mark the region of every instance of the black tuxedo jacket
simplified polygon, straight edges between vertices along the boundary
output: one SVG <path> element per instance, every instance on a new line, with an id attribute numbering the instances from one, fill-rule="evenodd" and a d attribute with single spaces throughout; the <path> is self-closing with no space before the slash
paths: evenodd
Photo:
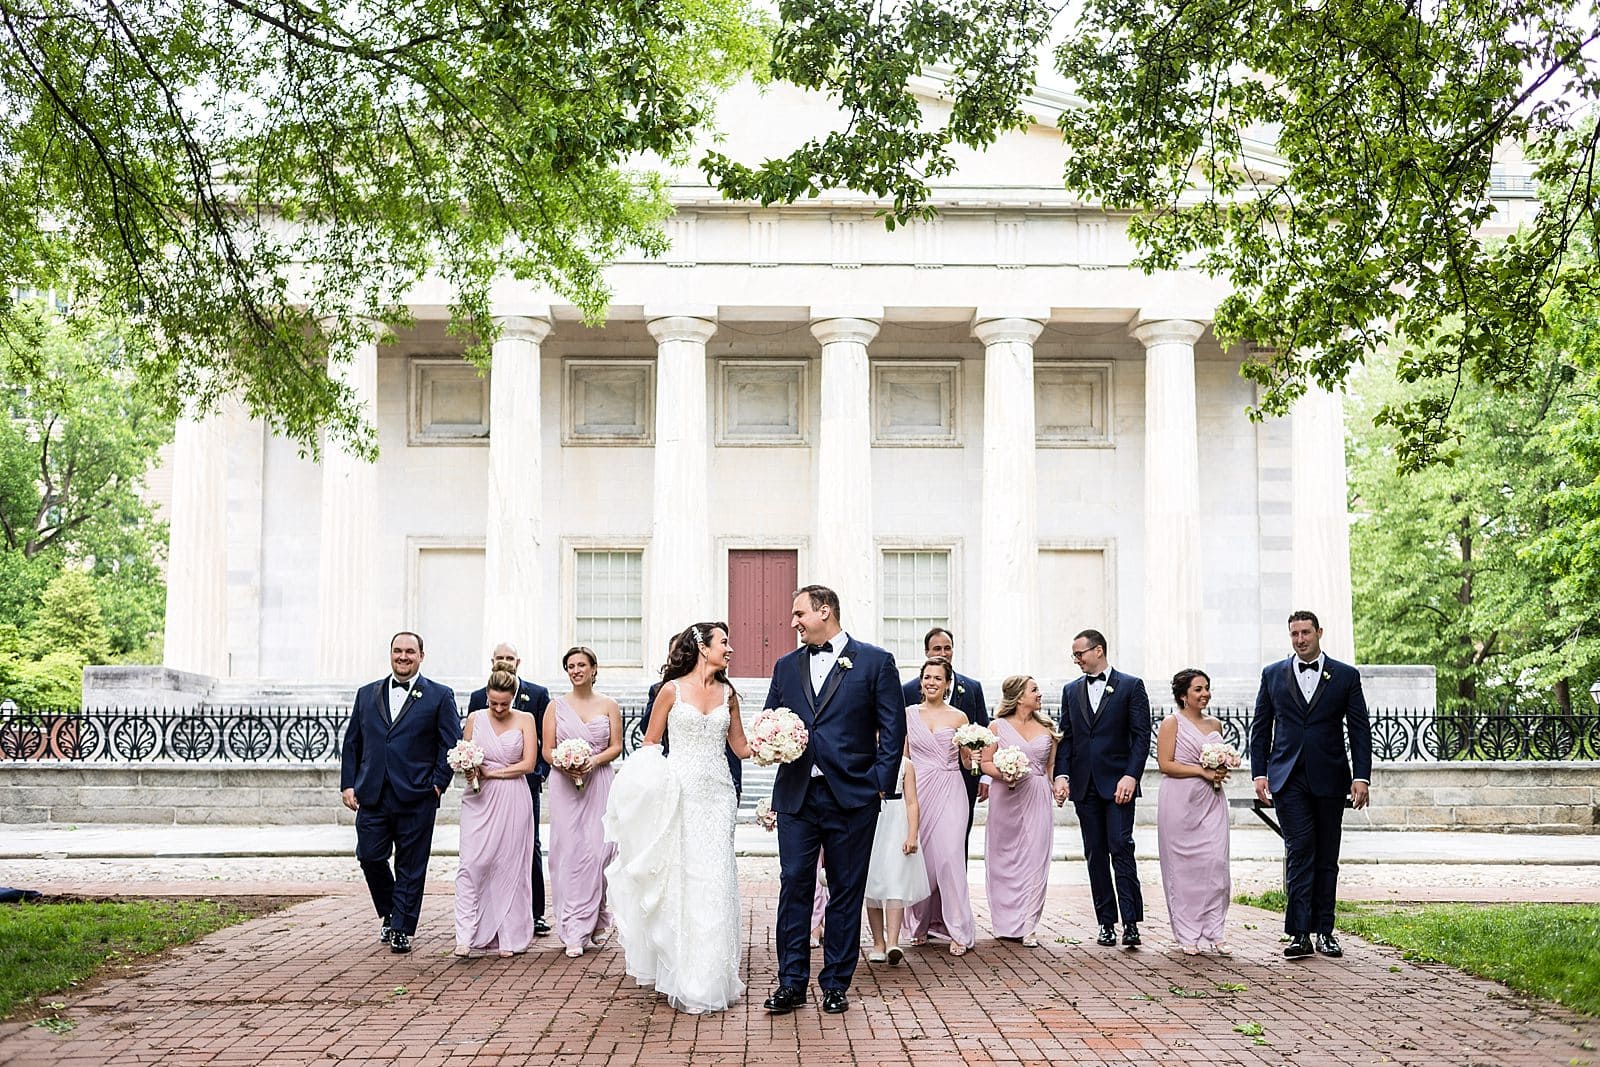
<path id="1" fill-rule="evenodd" d="M 461 737 L 461 724 L 452 688 L 417 675 L 392 724 L 388 715 L 389 675 L 358 689 L 342 748 L 341 789 L 353 788 L 359 804 L 377 805 L 386 781 L 404 806 L 437 805 L 439 794 L 449 787 L 454 773 L 445 761 L 448 751 Z"/>
<path id="2" fill-rule="evenodd" d="M 517 691 L 513 699 L 513 709 L 533 714 L 536 724 L 536 742 L 542 745 L 544 714 L 550 702 L 550 693 L 544 686 L 519 678 Z M 487 687 L 475 690 L 469 697 L 468 713 L 487 708 Z M 541 749 L 530 777 L 530 783 L 547 778 L 550 768 Z"/>
<path id="3" fill-rule="evenodd" d="M 1292 655 L 1263 669 L 1251 727 L 1250 754 L 1252 777 L 1267 777 L 1269 790 L 1280 790 L 1297 763 L 1303 766 L 1312 795 L 1345 797 L 1353 779 L 1371 780 L 1371 730 L 1358 669 L 1326 656 L 1318 683 L 1309 701 L 1302 695 L 1296 676 L 1296 657 Z M 1346 759 L 1345 732 L 1348 736 L 1350 759 Z"/>
<path id="4" fill-rule="evenodd" d="M 1143 680 L 1113 669 L 1108 674 L 1098 713 L 1090 711 L 1087 678 L 1082 676 L 1063 687 L 1059 727 L 1063 736 L 1058 745 L 1054 775 L 1069 777 L 1073 802 L 1086 800 L 1090 783 L 1100 798 L 1110 801 L 1122 776 L 1132 776 L 1136 782 L 1135 796 L 1142 795 L 1139 784 L 1150 753 L 1151 721 L 1149 700 Z"/>
<path id="5" fill-rule="evenodd" d="M 977 680 L 956 672 L 951 690 L 946 697 L 947 702 L 964 713 L 970 722 L 985 726 L 990 724 L 990 715 L 981 685 Z M 922 703 L 920 678 L 914 678 L 903 685 L 903 697 L 907 708 Z"/>
<path id="6" fill-rule="evenodd" d="M 801 718 L 810 734 L 808 746 L 800 758 L 777 769 L 771 805 L 774 811 L 796 815 L 804 804 L 813 765 L 820 768 L 841 808 L 862 808 L 893 792 L 905 745 L 906 713 L 896 663 L 889 651 L 851 637 L 818 693 L 811 692 L 809 650 L 804 646 L 782 657 L 775 665 L 765 708 L 786 707 Z"/>

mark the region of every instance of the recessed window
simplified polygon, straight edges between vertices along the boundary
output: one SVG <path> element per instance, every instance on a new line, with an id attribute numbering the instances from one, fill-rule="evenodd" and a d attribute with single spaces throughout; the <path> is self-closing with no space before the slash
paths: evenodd
<path id="1" fill-rule="evenodd" d="M 626 666 L 642 664 L 642 607 L 643 597 L 642 550 L 580 550 L 575 553 L 574 574 L 575 613 L 573 631 L 576 644 L 593 648 L 603 664 Z"/>
<path id="2" fill-rule="evenodd" d="M 950 611 L 950 552 L 946 550 L 896 549 L 882 552 L 882 633 L 885 645 L 901 664 L 921 662 L 923 635 L 934 626 L 948 626 Z"/>

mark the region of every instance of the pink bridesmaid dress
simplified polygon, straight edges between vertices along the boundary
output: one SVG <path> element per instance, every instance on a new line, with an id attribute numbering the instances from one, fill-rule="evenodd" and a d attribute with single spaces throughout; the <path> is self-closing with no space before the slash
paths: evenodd
<path id="1" fill-rule="evenodd" d="M 1029 773 L 1012 787 L 997 778 L 990 787 L 986 837 L 985 880 L 993 933 L 996 937 L 1023 938 L 1036 930 L 1044 908 L 1053 836 L 1052 799 L 1048 761 L 1053 739 L 1047 731 L 1028 743 L 1007 719 L 995 719 L 990 728 L 999 736 L 1001 745 L 1021 748 L 1029 759 Z"/>
<path id="2" fill-rule="evenodd" d="M 506 779 L 482 779 L 480 792 L 464 786 L 460 820 L 460 861 L 455 886 L 455 923 L 457 944 L 476 950 L 520 953 L 526 951 L 533 937 L 531 868 L 533 851 L 532 795 L 522 777 Z M 497 735 L 487 709 L 473 712 L 473 740 L 485 753 L 485 769 L 499 769 L 519 763 L 523 757 L 523 732 L 514 726 Z"/>
<path id="3" fill-rule="evenodd" d="M 560 941 L 569 948 L 593 945 L 595 935 L 609 929 L 613 919 L 606 905 L 605 869 L 615 856 L 616 844 L 605 842 L 602 821 L 615 771 L 609 762 L 586 775 L 583 789 L 579 789 L 567 775 L 553 771 L 549 778 L 551 841 L 548 856 L 555 919 L 554 931 Z M 555 699 L 551 709 L 556 715 L 556 743 L 577 737 L 588 742 L 597 754 L 611 745 L 609 716 L 601 715 L 585 724 L 564 697 Z"/>
<path id="4" fill-rule="evenodd" d="M 1173 937 L 1182 945 L 1219 944 L 1225 941 L 1224 927 L 1231 895 L 1229 817 L 1227 796 L 1201 777 L 1164 777 L 1159 790 L 1157 818 L 1159 858 Z M 1220 732 L 1205 734 L 1179 713 L 1174 757 L 1177 762 L 1199 765 L 1202 744 L 1222 742 Z"/>
<path id="5" fill-rule="evenodd" d="M 919 842 L 931 890 L 930 897 L 905 909 L 905 931 L 913 941 L 932 936 L 941 937 L 970 948 L 975 944 L 976 930 L 967 877 L 966 833 L 969 810 L 962 763 L 953 742 L 954 727 L 931 731 L 924 723 L 916 705 L 908 709 L 907 750 L 914 770 L 919 811 Z"/>

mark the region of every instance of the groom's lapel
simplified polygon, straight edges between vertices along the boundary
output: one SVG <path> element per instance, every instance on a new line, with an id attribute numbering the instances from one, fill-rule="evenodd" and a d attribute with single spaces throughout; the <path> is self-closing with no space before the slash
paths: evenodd
<path id="1" fill-rule="evenodd" d="M 816 713 L 820 715 L 839 687 L 846 671 L 837 658 L 833 667 L 824 681 L 822 692 L 818 695 L 815 707 Z M 840 655 L 840 659 L 850 659 L 853 665 L 854 657 L 851 650 L 858 647 L 852 637 Z"/>
<path id="2" fill-rule="evenodd" d="M 792 655 L 793 669 L 800 673 L 799 686 L 805 697 L 812 720 L 814 721 L 818 708 L 817 696 L 813 690 L 811 682 L 810 665 L 810 656 L 803 649 Z"/>

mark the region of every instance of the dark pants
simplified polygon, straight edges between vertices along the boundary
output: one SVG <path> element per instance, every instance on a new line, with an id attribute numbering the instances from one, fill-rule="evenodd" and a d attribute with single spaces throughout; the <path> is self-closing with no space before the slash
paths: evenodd
<path id="1" fill-rule="evenodd" d="M 1120 805 L 1098 796 L 1091 787 L 1089 795 L 1075 803 L 1084 845 L 1096 918 L 1099 925 L 1114 925 L 1120 915 L 1123 924 L 1143 922 L 1142 895 L 1135 865 L 1133 834 L 1135 801 Z"/>
<path id="2" fill-rule="evenodd" d="M 810 978 L 809 938 L 819 852 L 821 852 L 830 895 L 824 921 L 824 965 L 817 979 L 822 990 L 848 990 L 858 961 L 861 916 L 867 872 L 878 813 L 878 804 L 852 809 L 841 807 L 823 778 L 813 776 L 800 814 L 780 815 L 778 829 L 781 875 L 776 931 L 780 986 L 804 990 Z"/>
<path id="3" fill-rule="evenodd" d="M 964 772 L 965 782 L 969 803 L 969 814 L 966 834 L 967 850 L 964 856 L 970 857 L 971 852 L 970 843 L 970 837 L 974 822 L 978 789 L 981 782 L 981 777 Z"/>
<path id="4" fill-rule="evenodd" d="M 1286 892 L 1285 931 L 1291 934 L 1332 934 L 1335 922 L 1335 904 L 1345 796 L 1319 796 L 1312 793 L 1300 764 L 1296 765 L 1282 787 L 1274 792 L 1273 799 L 1283 834 L 1286 854 L 1285 885 Z"/>
<path id="5" fill-rule="evenodd" d="M 545 910 L 545 882 L 542 859 L 542 844 L 540 836 L 541 804 L 541 790 L 542 780 L 530 773 L 527 778 L 532 794 L 533 844 L 533 853 L 531 873 L 532 896 L 532 914 L 536 919 L 543 917 Z"/>
<path id="6" fill-rule="evenodd" d="M 403 807 L 386 781 L 377 804 L 362 804 L 356 814 L 357 856 L 366 879 L 376 912 L 395 930 L 408 934 L 416 933 L 438 804 L 437 800 Z M 394 862 L 392 873 L 389 862 L 392 850 Z"/>

